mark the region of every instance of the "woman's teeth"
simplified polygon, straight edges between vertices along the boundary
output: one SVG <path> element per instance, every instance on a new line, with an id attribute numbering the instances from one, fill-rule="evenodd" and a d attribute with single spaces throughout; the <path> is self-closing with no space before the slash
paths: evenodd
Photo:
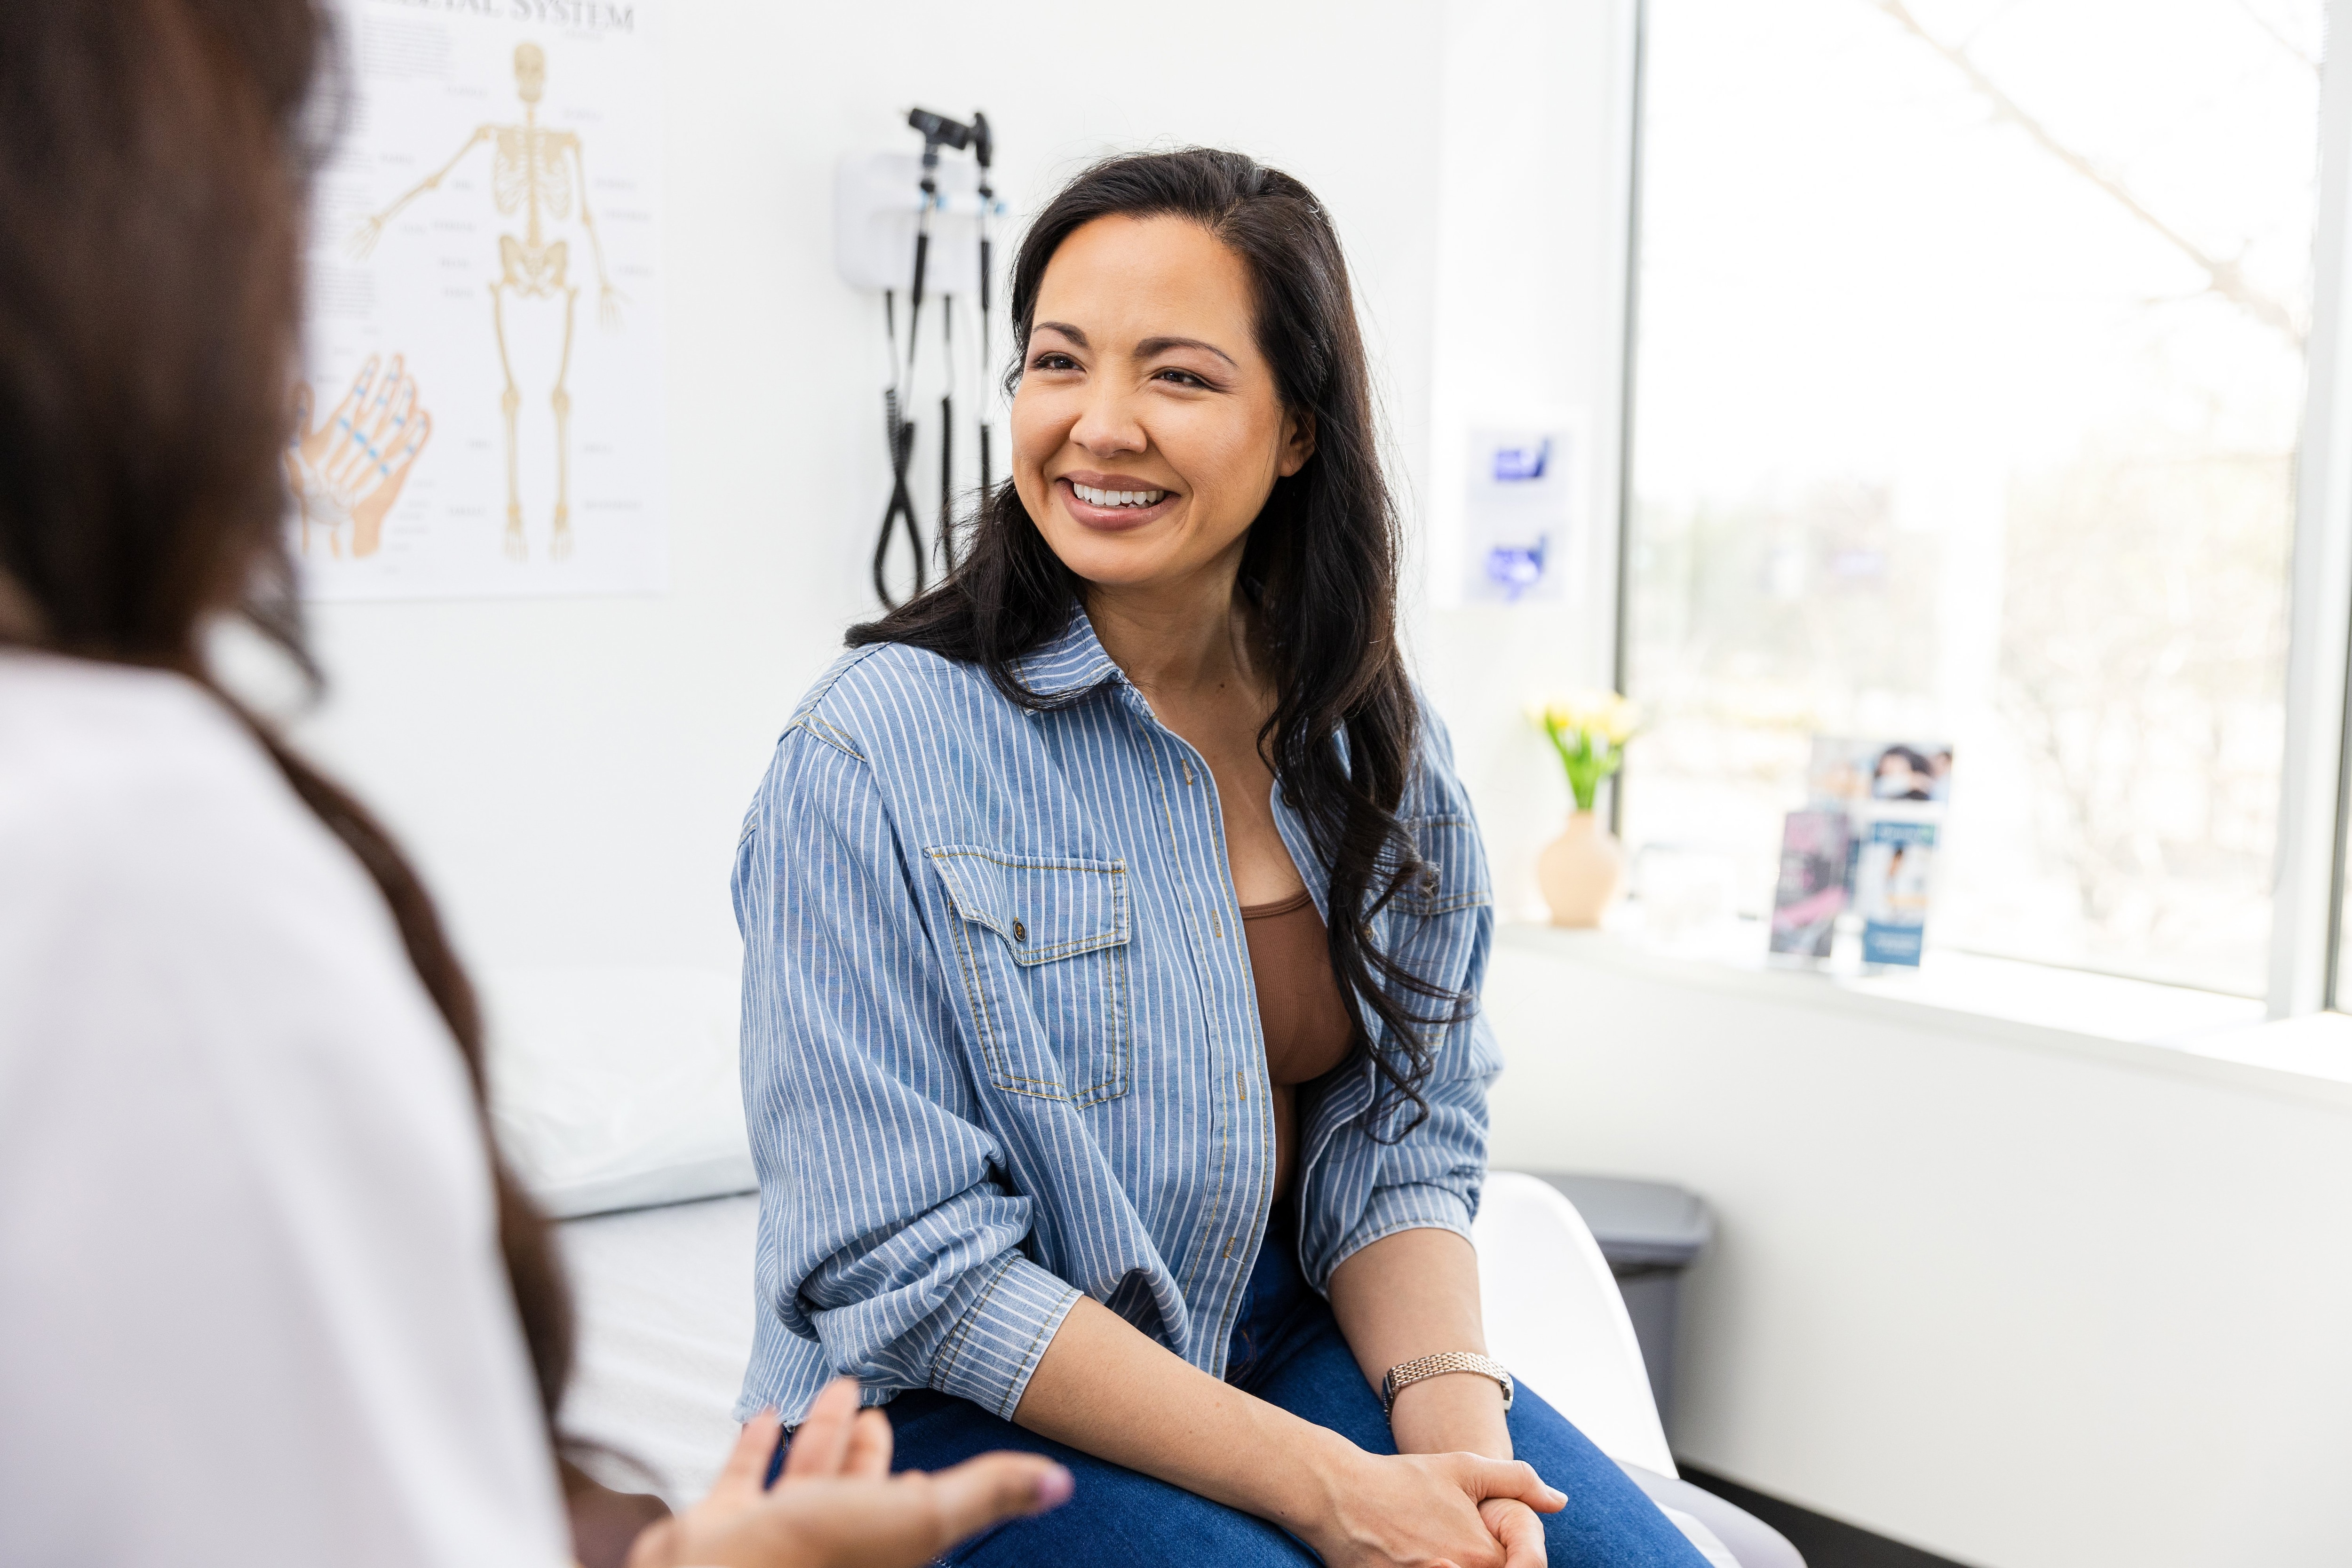
<path id="1" fill-rule="evenodd" d="M 1103 489 L 1073 482 L 1071 488 L 1078 498 L 1091 504 L 1107 507 L 1146 507 L 1156 504 L 1169 493 L 1163 489 L 1154 489 L 1126 491 Z"/>

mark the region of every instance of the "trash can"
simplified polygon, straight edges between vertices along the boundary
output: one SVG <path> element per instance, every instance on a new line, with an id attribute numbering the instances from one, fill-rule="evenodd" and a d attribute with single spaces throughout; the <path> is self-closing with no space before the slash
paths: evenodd
<path id="1" fill-rule="evenodd" d="M 1696 1194 L 1670 1184 L 1567 1173 L 1536 1172 L 1571 1201 L 1593 1235 L 1615 1279 L 1639 1341 L 1658 1411 L 1672 1440 L 1672 1377 L 1679 1286 L 1683 1271 L 1711 1239 L 1712 1220 L 1705 1203 Z"/>

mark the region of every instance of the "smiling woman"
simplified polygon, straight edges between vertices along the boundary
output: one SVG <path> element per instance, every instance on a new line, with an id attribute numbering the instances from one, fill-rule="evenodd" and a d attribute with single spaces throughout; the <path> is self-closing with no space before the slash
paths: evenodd
<path id="1" fill-rule="evenodd" d="M 1486 1087 L 1500 1062 L 1475 1002 L 1493 934 L 1485 857 L 1442 730 L 1421 710 L 1394 637 L 1397 522 L 1377 458 L 1367 366 L 1338 237 L 1301 184 L 1235 153 L 1193 151 L 1117 159 L 1083 174 L 1034 220 L 1014 267 L 1013 477 L 986 500 L 962 566 L 940 588 L 867 626 L 796 710 L 740 837 L 734 888 L 746 945 L 745 1096 L 762 1191 L 759 1337 L 740 1408 L 796 1414 L 840 1371 L 892 1403 L 900 1461 L 919 1465 L 997 1445 L 1053 1454 L 1078 1477 L 1070 1508 L 971 1544 L 950 1561 L 1380 1565 L 1695 1564 L 1698 1557 L 1661 1512 L 1570 1425 L 1486 1354 L 1469 1228 L 1485 1168 Z"/>
<path id="2" fill-rule="evenodd" d="M 1277 773 L 1328 870 L 1339 908 L 1374 913 L 1425 868 L 1395 813 L 1421 742 L 1421 715 L 1394 638 L 1398 522 L 1377 454 L 1369 374 L 1342 249 L 1320 206 L 1302 184 L 1235 154 L 1196 151 L 1110 160 L 1075 180 L 1032 225 L 1017 257 L 1010 304 L 1021 358 L 1013 374 L 1014 476 L 983 503 L 964 568 L 935 592 L 849 635 L 852 647 L 897 642 L 979 668 L 1016 705 L 1042 708 L 1013 667 L 1067 628 L 1076 605 L 1115 662 L 1181 734 L 1181 685 L 1203 688 L 1213 749 L 1234 759 L 1246 786 L 1224 811 L 1258 814 L 1256 838 L 1275 848 L 1266 788 Z M 1419 1103 L 1428 1026 L 1467 1016 L 1469 993 L 1437 985 L 1365 939 L 1360 920 L 1330 923 L 1333 969 L 1384 1026 L 1392 1049 L 1369 1053 L 1389 1100 Z M 1286 858 L 1264 879 L 1255 856 L 1234 856 L 1244 893 L 1284 895 L 1301 886 Z M 1076 488 L 1132 495 L 1138 484 L 1168 494 L 1135 511 L 1088 501 Z M 1143 667 L 1188 642 L 1199 656 L 1188 670 Z"/>

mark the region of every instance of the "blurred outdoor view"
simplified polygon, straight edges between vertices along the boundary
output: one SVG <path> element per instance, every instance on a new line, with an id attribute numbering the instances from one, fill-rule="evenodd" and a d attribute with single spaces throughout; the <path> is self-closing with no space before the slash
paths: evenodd
<path id="1" fill-rule="evenodd" d="M 2315 0 L 1650 0 L 1643 174 L 1628 683 L 1652 726 L 1629 753 L 1623 819 L 1639 889 L 1688 865 L 1715 866 L 1741 913 L 1769 908 L 1782 813 L 1801 805 L 1811 732 L 1953 742 L 1956 752 L 1948 852 L 1939 856 L 1928 942 L 2259 994 L 2263 990 L 2282 739 L 2287 571 L 2308 305 L 2322 23 Z"/>

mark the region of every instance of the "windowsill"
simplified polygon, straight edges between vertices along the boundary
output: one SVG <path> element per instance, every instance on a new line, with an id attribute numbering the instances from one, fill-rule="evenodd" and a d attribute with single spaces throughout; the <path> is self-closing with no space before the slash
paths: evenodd
<path id="1" fill-rule="evenodd" d="M 1559 961 L 1782 1005 L 1811 1008 L 1969 1035 L 2011 1046 L 2047 1049 L 2352 1109 L 2352 1016 L 2331 1013 L 2270 1022 L 2260 1001 L 2142 981 L 1959 952 L 1931 951 L 1918 971 L 1845 975 L 1767 965 L 1760 930 L 1751 924 L 1703 946 L 1661 951 L 1618 933 L 1506 922 L 1497 929 L 1501 944 Z"/>

